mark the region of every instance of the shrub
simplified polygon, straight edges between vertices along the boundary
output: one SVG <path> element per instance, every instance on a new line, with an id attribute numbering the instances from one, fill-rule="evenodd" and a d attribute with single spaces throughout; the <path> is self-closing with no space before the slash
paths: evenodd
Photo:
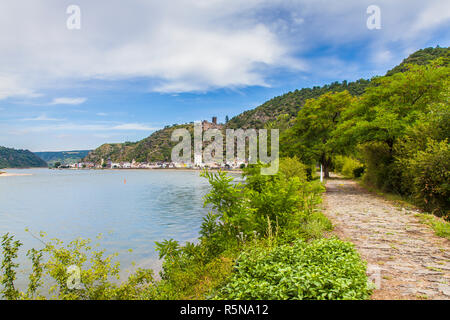
<path id="1" fill-rule="evenodd" d="M 344 161 L 345 157 L 341 155 L 336 155 L 333 160 L 333 163 L 334 171 L 339 172 L 341 172 L 344 164 Z"/>
<path id="2" fill-rule="evenodd" d="M 305 165 L 299 161 L 297 157 L 289 158 L 291 157 L 280 158 L 279 168 L 280 172 L 285 175 L 286 178 L 298 177 L 301 181 L 306 181 L 307 175 L 307 170 Z"/>
<path id="3" fill-rule="evenodd" d="M 364 166 L 358 161 L 352 158 L 346 157 L 342 168 L 342 174 L 345 176 L 350 178 L 355 177 L 354 175 L 354 171 Z"/>
<path id="4" fill-rule="evenodd" d="M 30 249 L 27 255 L 32 260 L 32 271 L 29 277 L 29 284 L 26 292 L 21 292 L 14 287 L 14 282 L 16 278 L 16 269 L 19 265 L 13 262 L 21 245 L 20 241 L 13 241 L 13 237 L 7 234 L 2 237 L 2 251 L 3 255 L 1 270 L 3 275 L 0 284 L 4 287 L 0 292 L 3 298 L 9 300 L 24 299 L 44 299 L 48 297 L 40 294 L 39 290 L 45 278 L 50 286 L 49 291 L 50 297 L 62 300 L 120 300 L 139 299 L 144 292 L 151 292 L 154 283 L 152 270 L 139 269 L 124 282 L 118 283 L 120 270 L 118 262 L 114 263 L 115 254 L 104 256 L 105 250 L 96 251 L 92 249 L 90 240 L 77 239 L 67 244 L 55 239 L 48 242 L 42 250 Z M 68 288 L 73 274 L 69 269 L 69 265 L 79 268 L 79 288 Z M 45 238 L 43 233 L 40 238 Z"/>
<path id="5" fill-rule="evenodd" d="M 345 177 L 350 178 L 360 177 L 364 171 L 365 169 L 363 164 L 362 164 L 357 160 L 353 158 L 339 155 L 334 158 L 334 167 L 335 171 L 340 173 L 345 176 Z"/>
<path id="6" fill-rule="evenodd" d="M 320 239 L 309 243 L 299 240 L 292 245 L 286 245 L 280 246 L 268 252 L 266 248 L 258 248 L 245 253 L 238 259 L 234 273 L 226 285 L 217 292 L 215 299 L 248 300 L 285 300 L 290 299 L 313 300 L 336 299 L 367 299 L 370 294 L 366 273 L 366 268 L 352 244 L 335 239 Z"/>
<path id="7" fill-rule="evenodd" d="M 364 174 L 365 170 L 365 166 L 361 165 L 363 166 L 355 167 L 357 168 L 353 169 L 353 177 L 358 178 L 362 176 Z"/>
<path id="8" fill-rule="evenodd" d="M 430 140 L 426 151 L 420 151 L 411 159 L 407 160 L 407 167 L 410 171 L 409 175 L 413 177 L 413 185 L 415 196 L 419 204 L 427 210 L 432 212 L 439 216 L 443 216 L 449 219 L 450 201 L 450 150 L 448 140 L 438 142 Z"/>
<path id="9" fill-rule="evenodd" d="M 400 190 L 401 182 L 401 172 L 395 167 L 394 160 L 390 152 L 389 147 L 386 143 L 380 142 L 372 142 L 363 144 L 359 148 L 360 152 L 363 157 L 366 168 L 363 180 L 365 184 L 374 186 L 384 191 L 392 191 L 394 192 Z"/>

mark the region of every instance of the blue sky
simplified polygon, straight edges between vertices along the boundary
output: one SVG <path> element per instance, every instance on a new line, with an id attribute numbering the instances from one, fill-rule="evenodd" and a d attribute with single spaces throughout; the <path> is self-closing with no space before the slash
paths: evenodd
<path id="1" fill-rule="evenodd" d="M 167 125 L 218 117 L 220 121 L 257 106 L 275 96 L 297 89 L 338 81 L 365 78 L 383 74 L 412 52 L 428 46 L 448 46 L 450 41 L 450 1 L 382 0 L 378 1 L 270 0 L 172 0 L 167 2 L 136 0 L 128 1 L 48 0 L 18 1 L 0 3 L 0 145 L 37 151 L 92 149 L 106 142 L 136 141 Z M 72 4 L 78 5 L 81 11 L 81 30 L 68 30 L 66 8 Z M 366 23 L 368 17 L 367 6 L 377 4 L 381 11 L 381 30 L 368 30 Z"/>

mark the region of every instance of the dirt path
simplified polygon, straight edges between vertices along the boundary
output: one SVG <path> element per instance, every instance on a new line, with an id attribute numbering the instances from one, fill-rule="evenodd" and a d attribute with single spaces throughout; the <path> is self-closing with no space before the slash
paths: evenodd
<path id="1" fill-rule="evenodd" d="M 450 241 L 434 235 L 433 230 L 427 226 L 420 223 L 414 215 L 416 212 L 398 208 L 388 201 L 376 195 L 367 192 L 351 180 L 331 179 L 326 183 L 325 206 L 327 215 L 335 226 L 335 232 L 341 239 L 353 242 L 361 255 L 368 263 L 368 273 L 375 282 L 378 288 L 374 292 L 372 299 L 450 299 Z"/>

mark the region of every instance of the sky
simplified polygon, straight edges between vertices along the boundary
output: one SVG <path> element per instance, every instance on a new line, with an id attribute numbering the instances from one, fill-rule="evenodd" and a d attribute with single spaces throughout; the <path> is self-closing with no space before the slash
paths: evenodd
<path id="1" fill-rule="evenodd" d="M 432 46 L 448 47 L 450 40 L 450 0 L 344 0 L 340 1 L 308 0 L 171 0 L 165 1 L 139 0 L 17 0 L 11 1 L 1 0 L 0 5 L 0 146 L 36 151 L 59 151 L 93 149 L 104 143 L 137 141 L 166 126 L 217 117 L 220 122 L 253 108 L 276 96 L 298 89 L 345 80 L 351 81 L 383 74 L 416 50 Z M 368 29 L 367 22 L 373 12 L 366 12 L 370 4 L 380 8 L 380 29 Z M 71 10 L 70 5 L 76 5 L 80 14 Z"/>

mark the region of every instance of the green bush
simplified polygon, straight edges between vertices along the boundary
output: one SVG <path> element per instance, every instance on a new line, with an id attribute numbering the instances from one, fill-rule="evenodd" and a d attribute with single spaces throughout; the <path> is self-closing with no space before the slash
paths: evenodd
<path id="1" fill-rule="evenodd" d="M 337 155 L 334 159 L 334 167 L 335 171 L 340 173 L 345 176 L 345 177 L 350 178 L 360 177 L 364 171 L 364 165 L 362 164 L 357 160 L 353 158 L 345 156 L 339 155 Z"/>
<path id="2" fill-rule="evenodd" d="M 354 175 L 354 171 L 364 166 L 358 161 L 354 159 L 350 158 L 346 158 L 343 165 L 342 170 L 342 174 L 347 177 L 351 178 L 355 177 Z"/>
<path id="3" fill-rule="evenodd" d="M 286 178 L 298 177 L 301 181 L 306 181 L 307 179 L 307 169 L 305 165 L 299 161 L 297 157 L 289 158 L 291 157 L 280 158 L 279 168 L 280 172 L 284 174 Z"/>
<path id="4" fill-rule="evenodd" d="M 344 164 L 345 157 L 341 155 L 336 155 L 333 160 L 333 165 L 335 173 L 336 172 L 341 172 Z"/>
<path id="5" fill-rule="evenodd" d="M 401 172 L 395 166 L 387 144 L 380 142 L 370 142 L 359 146 L 359 150 L 364 159 L 365 166 L 367 168 L 363 177 L 363 181 L 365 184 L 374 186 L 384 191 L 390 191 L 399 190 L 402 181 Z"/>
<path id="6" fill-rule="evenodd" d="M 358 178 L 359 178 L 364 174 L 365 170 L 365 166 L 361 165 L 363 166 L 355 167 L 357 168 L 353 169 L 353 177 Z"/>
<path id="7" fill-rule="evenodd" d="M 449 219 L 450 201 L 450 150 L 448 140 L 438 142 L 430 140 L 426 151 L 420 151 L 412 158 L 407 161 L 407 169 L 410 170 L 409 175 L 414 178 L 412 179 L 415 197 L 419 204 L 427 210 L 439 216 L 443 216 Z"/>
<path id="8" fill-rule="evenodd" d="M 309 243 L 299 240 L 292 245 L 279 246 L 268 252 L 266 248 L 258 248 L 243 254 L 238 260 L 234 273 L 226 285 L 217 292 L 215 299 L 248 300 L 276 300 L 299 299 L 303 300 L 344 299 L 367 299 L 371 294 L 366 275 L 366 268 L 352 244 L 335 239 L 321 239 Z"/>
<path id="9" fill-rule="evenodd" d="M 119 283 L 120 264 L 113 261 L 117 254 L 105 256 L 105 250 L 94 250 L 90 240 L 78 239 L 66 244 L 54 238 L 45 244 L 44 240 L 45 235 L 41 233 L 41 241 L 46 245 L 40 250 L 30 249 L 26 255 L 32 260 L 32 271 L 29 276 L 29 282 L 27 290 L 23 292 L 15 288 L 16 269 L 20 266 L 13 261 L 17 258 L 17 253 L 22 244 L 18 241 L 14 241 L 14 237 L 6 233 L 1 239 L 2 255 L 0 284 L 3 288 L 0 292 L 2 298 L 9 300 L 21 300 L 53 298 L 60 300 L 124 300 L 139 299 L 144 293 L 148 295 L 153 291 L 153 271 L 148 269 L 139 269 L 129 277 L 125 282 Z M 72 266 L 79 269 L 79 285 L 76 289 L 69 286 L 73 274 L 67 267 Z M 45 281 L 48 288 L 48 294 L 43 295 L 39 292 Z"/>

